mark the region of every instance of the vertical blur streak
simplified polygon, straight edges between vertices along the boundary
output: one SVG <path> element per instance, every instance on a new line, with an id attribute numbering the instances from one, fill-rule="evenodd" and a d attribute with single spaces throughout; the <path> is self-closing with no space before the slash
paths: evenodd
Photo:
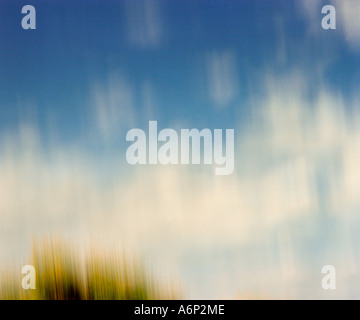
<path id="1" fill-rule="evenodd" d="M 244 296 L 306 298 L 360 298 L 360 251 L 358 246 L 360 234 L 360 103 L 359 88 L 360 0 L 328 0 L 337 7 L 338 29 L 325 31 L 321 27 L 321 1 L 269 1 L 178 1 L 144 0 L 109 1 L 88 6 L 64 0 L 50 5 L 42 1 L 43 8 L 60 17 L 55 21 L 39 19 L 39 29 L 21 31 L 17 15 L 14 33 L 7 15 L 17 12 L 7 0 L 7 11 L 0 10 L 0 15 L 7 27 L 1 28 L 0 73 L 0 101 L 1 123 L 0 150 L 0 262 L 11 266 L 14 260 L 35 264 L 38 271 L 39 289 L 32 297 L 20 289 L 20 267 L 0 274 L 2 297 L 53 299 L 112 299 L 177 297 L 182 292 L 177 284 L 160 285 L 150 271 L 131 254 L 133 249 L 163 273 L 178 272 L 187 298 L 232 298 Z M 149 120 L 157 120 L 159 128 L 235 128 L 235 171 L 227 177 L 214 176 L 211 165 L 129 165 L 126 161 L 126 131 L 137 126 L 147 131 Z M 323 265 L 335 265 L 339 285 L 336 291 L 322 290 L 321 271 Z M 96 247 L 85 240 L 97 236 L 124 243 L 126 255 L 115 247 Z M 25 115 L 25 105 L 33 101 L 39 109 L 39 118 L 32 122 Z M 34 244 L 32 258 L 26 262 L 31 236 L 40 237 Z M 54 125 L 46 129 L 46 114 L 54 111 Z M 40 238 L 44 235 L 58 234 L 74 239 L 74 244 L 56 237 Z M 19 114 L 22 121 L 18 126 L 15 119 Z"/>
<path id="2" fill-rule="evenodd" d="M 48 300 L 136 300 L 159 299 L 181 299 L 181 289 L 173 283 L 168 283 L 155 278 L 153 274 L 139 259 L 132 255 L 126 254 L 119 248 L 115 246 L 95 246 L 91 243 L 87 243 L 87 251 L 84 246 L 81 251 L 72 243 L 60 237 L 47 237 L 33 243 L 32 254 L 30 263 L 36 268 L 36 289 L 28 290 L 23 290 L 18 275 L 7 272 L 0 277 L 0 299 L 25 299 Z"/>

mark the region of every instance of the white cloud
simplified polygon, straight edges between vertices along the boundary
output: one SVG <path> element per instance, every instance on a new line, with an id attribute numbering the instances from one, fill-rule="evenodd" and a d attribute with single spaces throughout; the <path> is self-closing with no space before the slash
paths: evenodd
<path id="1" fill-rule="evenodd" d="M 318 96 L 311 105 L 306 97 L 307 82 L 300 72 L 284 77 L 268 77 L 266 97 L 257 100 L 253 120 L 237 139 L 237 166 L 234 175 L 222 177 L 183 166 L 156 166 L 130 167 L 110 166 L 105 169 L 96 165 L 92 156 L 84 152 L 55 143 L 48 154 L 43 150 L 35 128 L 22 125 L 20 132 L 2 140 L 0 151 L 0 220 L 1 231 L 0 244 L 2 259 L 26 252 L 31 234 L 58 232 L 77 237 L 100 233 L 103 237 L 122 238 L 126 244 L 144 251 L 158 263 L 178 269 L 185 284 L 192 282 L 192 277 L 200 277 L 192 285 L 192 297 L 201 297 L 201 293 L 217 298 L 217 287 L 225 296 L 245 286 L 271 292 L 297 288 L 294 293 L 298 297 L 305 295 L 300 283 L 305 276 L 303 269 L 308 260 L 298 264 L 302 246 L 311 251 L 305 244 L 314 231 L 306 228 L 321 214 L 333 214 L 339 223 L 338 234 L 342 234 L 341 224 L 349 224 L 348 237 L 341 243 L 352 252 L 354 231 L 351 222 L 355 220 L 354 210 L 360 207 L 360 175 L 356 165 L 360 162 L 360 118 L 347 113 L 343 99 L 320 85 Z M 119 86 L 112 83 L 108 89 L 98 88 L 95 94 L 99 105 L 115 106 L 119 98 L 117 94 Z M 331 257 L 342 267 L 348 260 L 341 261 L 342 253 L 332 247 Z M 115 112 L 105 123 L 105 129 L 121 120 Z M 213 290 L 205 293 L 201 286 L 202 281 L 211 283 Z M 330 238 L 325 237 L 317 244 L 325 248 Z M 205 264 L 215 269 L 206 273 L 203 269 Z M 306 292 L 311 291 L 318 282 L 307 287 Z M 108 171 L 107 179 L 101 176 L 100 172 Z M 267 239 L 274 239 L 274 246 L 267 243 Z M 352 265 L 356 264 L 356 256 L 351 256 Z M 197 255 L 204 256 L 204 260 L 196 260 Z M 358 275 L 353 266 L 350 272 Z M 314 280 L 315 274 L 307 275 Z M 109 130 L 108 135 L 116 134 Z"/>
<path id="2" fill-rule="evenodd" d="M 330 0 L 327 2 L 320 0 L 302 0 L 301 5 L 302 3 L 301 9 L 308 22 L 308 29 L 312 35 L 319 35 L 325 32 L 330 32 L 328 31 L 324 31 L 321 26 L 321 20 L 325 14 L 321 14 L 321 10 L 322 6 L 329 4 L 334 6 L 336 10 L 336 25 L 337 31 L 340 31 L 350 48 L 357 51 L 360 49 L 360 22 L 358 17 L 360 16 L 360 2 L 357 0 Z"/>
<path id="3" fill-rule="evenodd" d="M 208 85 L 209 95 L 213 103 L 218 107 L 227 107 L 234 99 L 237 93 L 238 87 L 236 56 L 233 51 L 224 51 L 222 52 L 214 52 L 207 55 L 206 64 L 207 62 Z"/>
<path id="4" fill-rule="evenodd" d="M 339 28 L 341 28 L 344 34 L 346 40 L 350 47 L 356 50 L 360 50 L 360 19 L 359 21 L 360 13 L 360 2 L 356 0 L 332 0 L 332 2 L 335 7 L 337 11 L 337 18 L 340 19 L 340 24 Z"/>
<path id="5" fill-rule="evenodd" d="M 97 127 L 96 129 L 101 133 L 104 138 L 114 137 L 124 130 L 130 128 L 135 125 L 136 116 L 135 111 L 134 91 L 125 78 L 117 75 L 112 75 L 105 84 L 97 83 L 94 84 L 91 89 L 92 90 L 91 103 L 94 109 L 93 116 Z"/>
<path id="6" fill-rule="evenodd" d="M 308 25 L 308 30 L 313 34 L 317 34 L 323 30 L 321 27 L 321 21 L 322 15 L 321 17 L 322 0 L 302 0 L 300 3 L 300 9 L 302 13 L 308 20 L 309 26 Z"/>
<path id="7" fill-rule="evenodd" d="M 140 47 L 155 47 L 159 45 L 163 38 L 163 30 L 162 23 L 160 2 L 156 0 L 148 0 L 144 1 L 126 1 L 126 13 L 129 42 Z"/>

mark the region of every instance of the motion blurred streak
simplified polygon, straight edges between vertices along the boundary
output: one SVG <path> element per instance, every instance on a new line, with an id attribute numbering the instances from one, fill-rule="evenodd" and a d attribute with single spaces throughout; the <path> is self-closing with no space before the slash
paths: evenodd
<path id="1" fill-rule="evenodd" d="M 123 247 L 95 245 L 91 242 L 86 244 L 87 248 L 84 253 L 84 248 L 80 251 L 77 245 L 61 237 L 54 236 L 43 238 L 39 240 L 34 240 L 30 262 L 35 267 L 36 273 L 36 289 L 24 290 L 21 286 L 20 277 L 14 271 L 18 268 L 14 267 L 0 274 L 0 300 L 8 299 L 55 300 L 133 300 L 164 299 L 181 299 L 182 295 L 179 283 L 173 283 L 161 281 L 159 276 L 155 277 L 153 272 L 146 266 L 133 254 L 125 253 Z"/>

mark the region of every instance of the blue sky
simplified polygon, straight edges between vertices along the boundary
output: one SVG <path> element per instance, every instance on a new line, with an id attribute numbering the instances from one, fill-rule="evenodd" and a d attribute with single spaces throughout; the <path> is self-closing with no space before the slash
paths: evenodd
<path id="1" fill-rule="evenodd" d="M 359 0 L 237 1 L 172 1 L 168 0 L 128 1 L 29 1 L 3 0 L 0 5 L 0 191 L 0 260 L 25 257 L 31 235 L 56 232 L 81 240 L 96 234 L 122 240 L 158 264 L 178 273 L 191 298 L 234 297 L 246 290 L 267 296 L 305 298 L 334 297 L 360 297 L 360 292 L 353 284 L 360 281 L 360 253 L 357 247 L 360 222 L 360 176 L 357 171 L 360 160 L 360 33 Z M 235 128 L 235 173 L 225 177 L 213 176 L 206 166 L 130 166 L 125 161 L 126 131 L 135 126 L 147 130 L 148 120 L 157 120 L 159 128 Z M 339 285 L 335 293 L 323 291 L 320 286 L 321 266 L 333 263 L 338 269 Z M 321 29 L 321 6 L 329 3 L 337 8 L 337 30 Z M 21 29 L 21 7 L 27 4 L 35 5 L 37 15 L 37 30 Z"/>
<path id="2" fill-rule="evenodd" d="M 137 95 L 145 81 L 151 83 L 156 98 L 157 118 L 165 127 L 176 120 L 189 122 L 192 126 L 207 127 L 234 127 L 247 118 L 249 107 L 249 92 L 263 93 L 262 79 L 264 70 L 281 73 L 295 66 L 302 68 L 307 74 L 310 81 L 315 78 L 316 66 L 330 57 L 333 61 L 325 70 L 325 81 L 335 90 L 350 92 L 358 85 L 359 59 L 348 47 L 340 30 L 321 32 L 316 36 L 308 36 L 308 17 L 302 11 L 300 1 L 158 1 L 147 9 L 139 0 L 135 5 L 129 1 L 36 1 L 37 19 L 37 29 L 25 31 L 21 28 L 21 9 L 25 1 L 4 1 L 0 12 L 1 30 L 0 74 L 1 94 L 1 128 L 13 128 L 23 114 L 34 113 L 44 136 L 49 128 L 49 117 L 55 119 L 61 138 L 66 140 L 86 133 L 91 125 L 88 118 L 91 92 L 93 83 L 105 83 L 111 75 L 119 74 L 127 79 Z M 225 108 L 216 108 L 209 97 L 206 64 L 206 55 L 228 51 L 233 55 L 234 91 L 225 102 Z M 280 46 L 285 46 L 287 59 L 279 59 Z M 141 114 L 142 102 L 136 101 L 134 106 Z M 136 32 L 144 33 L 145 40 L 136 39 Z M 154 35 L 145 31 L 155 23 Z M 137 23 L 140 27 L 131 36 L 131 30 Z M 138 125 L 144 125 L 148 120 L 145 116 Z M 319 27 L 322 15 L 316 12 Z M 316 91 L 316 79 L 313 87 Z M 342 22 L 338 19 L 340 29 Z"/>

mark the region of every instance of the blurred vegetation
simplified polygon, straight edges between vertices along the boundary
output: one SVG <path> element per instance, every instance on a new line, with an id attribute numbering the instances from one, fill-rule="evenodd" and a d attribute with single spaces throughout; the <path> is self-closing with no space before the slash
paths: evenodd
<path id="1" fill-rule="evenodd" d="M 97 247 L 90 243 L 88 248 L 80 250 L 74 244 L 61 238 L 50 237 L 37 241 L 33 241 L 32 252 L 29 264 L 34 266 L 36 270 L 36 289 L 24 290 L 22 286 L 22 280 L 21 267 L 12 269 L 12 272 L 6 271 L 0 273 L 0 299 L 12 299 L 67 300 L 115 300 L 182 299 L 181 287 L 167 282 L 163 284 L 138 258 L 126 254 L 117 247 Z"/>

